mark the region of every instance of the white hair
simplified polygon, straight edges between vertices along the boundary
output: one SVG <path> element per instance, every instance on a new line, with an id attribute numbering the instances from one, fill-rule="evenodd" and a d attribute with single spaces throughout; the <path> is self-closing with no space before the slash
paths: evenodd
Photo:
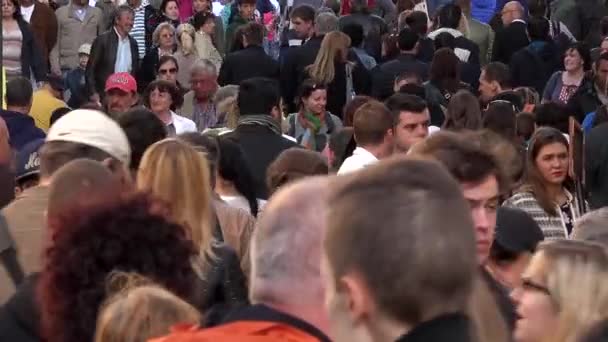
<path id="1" fill-rule="evenodd" d="M 158 45 L 159 44 L 160 34 L 161 31 L 166 29 L 167 30 L 174 34 L 174 44 L 175 42 L 175 29 L 172 24 L 171 24 L 167 22 L 162 22 L 164 23 L 159 24 L 152 34 L 152 40 L 154 45 Z"/>
<path id="2" fill-rule="evenodd" d="M 215 64 L 207 59 L 202 59 L 198 61 L 191 67 L 190 75 L 205 74 L 217 75 L 218 72 L 216 67 Z"/>

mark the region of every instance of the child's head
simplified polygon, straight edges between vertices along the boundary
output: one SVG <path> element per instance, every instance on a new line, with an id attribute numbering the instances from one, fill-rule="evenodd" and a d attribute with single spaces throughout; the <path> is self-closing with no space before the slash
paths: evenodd
<path id="1" fill-rule="evenodd" d="M 79 62 L 79 66 L 84 69 L 85 69 L 88 62 L 89 57 L 91 48 L 91 44 L 85 43 L 80 46 L 78 50 Z"/>

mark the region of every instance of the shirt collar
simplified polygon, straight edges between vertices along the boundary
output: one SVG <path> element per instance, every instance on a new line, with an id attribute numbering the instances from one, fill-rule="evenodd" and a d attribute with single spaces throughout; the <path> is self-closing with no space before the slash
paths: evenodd
<path id="1" fill-rule="evenodd" d="M 379 159 L 370 152 L 364 148 L 362 147 L 356 147 L 354 151 L 353 150 L 353 155 L 356 155 L 362 157 L 371 161 L 376 161 Z"/>
<path id="2" fill-rule="evenodd" d="M 125 42 L 123 41 L 128 40 L 128 33 L 123 39 L 120 35 L 117 30 L 115 26 L 113 28 L 118 38 L 119 42 Z"/>

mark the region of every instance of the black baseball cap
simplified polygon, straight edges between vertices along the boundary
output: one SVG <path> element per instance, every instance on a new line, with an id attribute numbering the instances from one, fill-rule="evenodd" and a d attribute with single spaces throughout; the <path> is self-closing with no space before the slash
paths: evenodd
<path id="1" fill-rule="evenodd" d="M 544 236 L 542 231 L 539 226 L 529 214 L 520 209 L 502 206 L 497 210 L 497 221 L 494 241 L 506 250 L 517 253 L 524 252 L 534 252 L 538 243 L 544 240 Z"/>

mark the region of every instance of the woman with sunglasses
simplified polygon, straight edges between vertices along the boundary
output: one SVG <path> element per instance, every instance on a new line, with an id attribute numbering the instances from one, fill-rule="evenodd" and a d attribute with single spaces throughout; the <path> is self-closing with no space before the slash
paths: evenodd
<path id="1" fill-rule="evenodd" d="M 539 342 L 548 341 L 555 342 L 578 341 L 587 334 L 592 327 L 608 318 L 608 289 L 605 285 L 605 280 L 608 276 L 608 257 L 604 248 L 600 245 L 588 242 L 569 240 L 557 240 L 541 243 L 537 249 L 522 277 L 522 285 L 514 290 L 511 295 L 517 307 L 518 318 L 514 334 L 515 342 Z"/>
<path id="2" fill-rule="evenodd" d="M 153 34 L 153 40 L 154 44 L 147 52 L 143 59 L 137 81 L 138 85 L 140 91 L 146 88 L 148 84 L 154 80 L 160 58 L 164 56 L 172 56 L 174 53 L 176 48 L 175 29 L 171 23 L 164 22 L 157 27 Z"/>
<path id="3" fill-rule="evenodd" d="M 156 79 L 168 81 L 172 83 L 177 86 L 183 96 L 187 91 L 181 84 L 178 80 L 178 74 L 180 69 L 178 62 L 176 58 L 172 56 L 162 56 L 159 60 L 158 66 L 156 70 Z"/>
<path id="4" fill-rule="evenodd" d="M 572 182 L 568 175 L 569 165 L 569 144 L 565 136 L 557 128 L 543 127 L 536 131 L 529 144 L 527 153 L 525 181 L 522 187 L 510 198 L 506 201 L 504 205 L 515 207 L 523 210 L 530 214 L 542 229 L 545 238 L 567 238 L 571 235 L 574 221 L 580 216 L 585 203 L 580 203 L 572 194 L 573 187 Z"/>

